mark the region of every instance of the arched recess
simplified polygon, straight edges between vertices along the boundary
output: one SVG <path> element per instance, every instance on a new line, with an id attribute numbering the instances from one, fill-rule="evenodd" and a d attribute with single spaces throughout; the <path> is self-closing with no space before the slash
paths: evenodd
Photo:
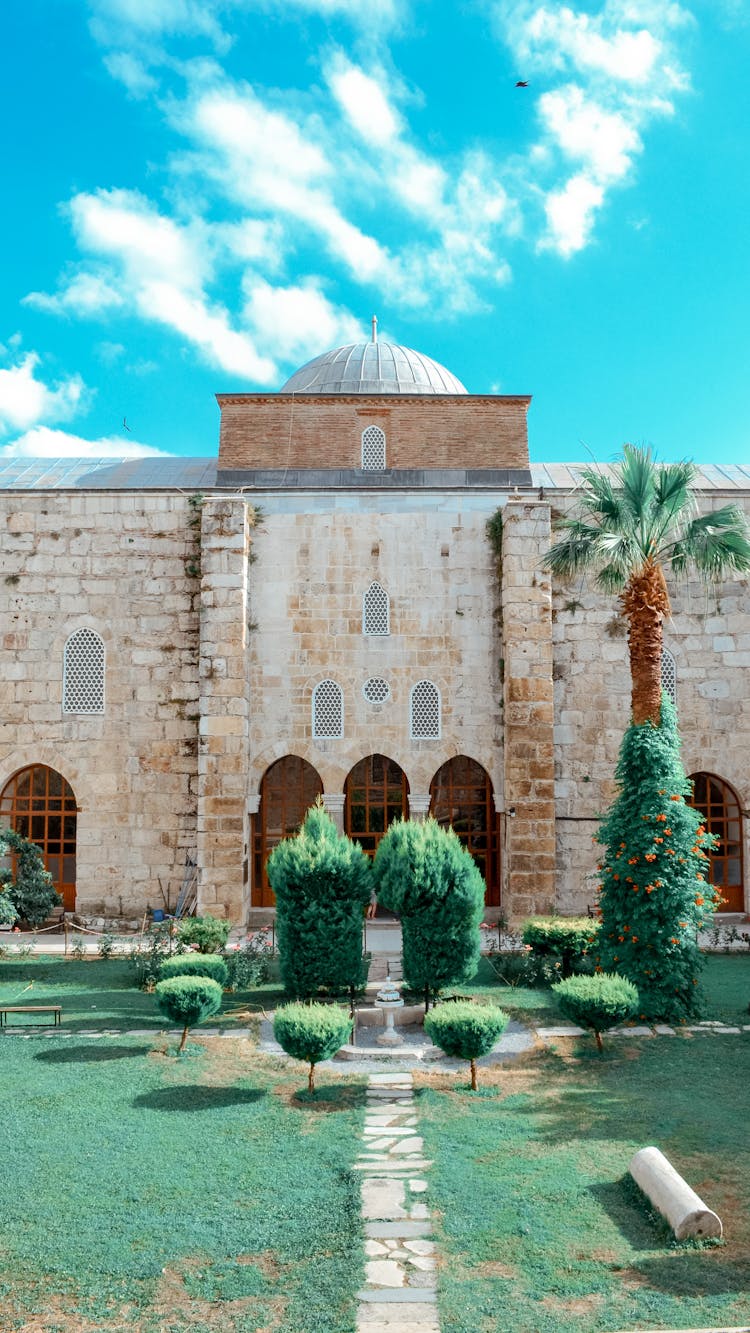
<path id="1" fill-rule="evenodd" d="M 319 774 L 311 764 L 299 756 L 288 755 L 279 759 L 268 768 L 261 781 L 258 813 L 252 816 L 253 876 L 251 890 L 251 907 L 275 907 L 275 898 L 269 883 L 266 869 L 268 857 L 277 843 L 297 832 L 309 808 L 323 792 L 323 785 Z"/>
<path id="2" fill-rule="evenodd" d="M 18 771 L 5 786 L 0 797 L 0 825 L 11 828 L 32 841 L 42 850 L 45 866 L 52 877 L 54 887 L 61 896 L 66 912 L 75 910 L 76 886 L 76 849 L 77 801 L 71 786 L 59 772 L 43 764 L 33 764 Z"/>
<path id="3" fill-rule="evenodd" d="M 453 828 L 462 843 L 472 855 L 485 880 L 486 888 L 486 905 L 500 906 L 499 841 L 499 818 L 496 812 L 492 784 L 486 771 L 477 761 L 460 754 L 444 763 L 434 776 L 430 785 L 431 813 L 441 826 Z"/>
<path id="4" fill-rule="evenodd" d="M 689 776 L 695 787 L 689 803 L 703 815 L 707 832 L 715 834 L 720 841 L 713 851 L 709 852 L 709 882 L 719 890 L 724 900 L 717 910 L 725 912 L 744 912 L 744 879 L 742 823 L 739 801 L 735 792 L 728 784 L 714 774 L 699 772 Z"/>
<path id="5" fill-rule="evenodd" d="M 374 855 L 381 839 L 391 822 L 400 817 L 407 817 L 409 785 L 404 772 L 396 762 L 381 754 L 373 754 L 359 761 L 350 771 L 345 782 L 345 810 L 344 821 L 346 834 L 359 843 L 368 855 Z"/>

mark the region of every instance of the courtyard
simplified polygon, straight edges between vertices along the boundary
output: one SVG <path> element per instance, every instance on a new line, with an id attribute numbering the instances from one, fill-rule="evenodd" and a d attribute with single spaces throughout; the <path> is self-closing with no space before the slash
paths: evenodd
<path id="1" fill-rule="evenodd" d="M 4 1120 L 4 1237 L 0 1281 L 4 1327 L 26 1333 L 206 1333 L 217 1328 L 234 1333 L 353 1333 L 367 1259 L 356 1160 L 365 1117 L 367 1077 L 357 1065 L 334 1061 L 321 1070 L 314 1100 L 304 1091 L 304 1067 L 257 1049 L 258 1019 L 280 1000 L 276 983 L 225 996 L 211 1036 L 195 1030 L 182 1060 L 151 996 L 135 989 L 125 961 L 31 957 L 0 962 L 0 1004 L 62 1002 L 64 1035 L 7 1033 L 2 1040 Z M 432 1217 L 441 1333 L 648 1329 L 739 1326 L 750 1321 L 750 1161 L 738 1123 L 739 1093 L 750 1073 L 750 1031 L 725 1036 L 708 1030 L 653 1037 L 611 1037 L 599 1058 L 590 1036 L 539 1042 L 515 1060 L 483 1069 L 479 1093 L 469 1093 L 465 1074 L 418 1066 L 413 1075 L 415 1111 L 429 1166 L 427 1200 Z M 724 1242 L 676 1244 L 625 1177 L 634 1150 L 656 1142 L 724 1220 Z M 708 957 L 705 975 L 709 1019 L 742 1028 L 747 1016 L 750 957 L 744 952 Z M 498 986 L 485 960 L 469 992 L 497 1001 L 531 1027 L 561 1019 L 550 991 Z"/>

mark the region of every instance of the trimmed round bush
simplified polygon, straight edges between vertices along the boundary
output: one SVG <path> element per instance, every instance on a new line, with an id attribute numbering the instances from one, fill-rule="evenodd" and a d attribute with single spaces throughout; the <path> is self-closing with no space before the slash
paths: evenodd
<path id="1" fill-rule="evenodd" d="M 216 918 L 208 914 L 203 916 L 186 918 L 180 922 L 178 929 L 177 936 L 180 943 L 193 946 L 202 954 L 216 954 L 225 947 L 231 928 L 231 924 L 228 920 L 221 918 Z"/>
<path id="2" fill-rule="evenodd" d="M 229 973 L 226 961 L 217 954 L 188 953 L 174 956 L 164 960 L 159 969 L 159 979 L 164 980 L 178 976 L 202 976 L 211 978 L 224 988 L 226 984 Z"/>
<path id="3" fill-rule="evenodd" d="M 351 1018 L 346 1011 L 338 1007 L 321 1004 L 292 1003 L 276 1011 L 274 1019 L 274 1036 L 287 1054 L 309 1064 L 308 1085 L 310 1093 L 314 1092 L 314 1068 L 316 1063 L 332 1057 L 348 1039 L 351 1031 Z"/>
<path id="4" fill-rule="evenodd" d="M 470 1061 L 471 1072 L 471 1089 L 477 1090 L 476 1060 L 489 1053 L 504 1031 L 509 1020 L 508 1014 L 496 1006 L 481 1006 L 470 1001 L 460 1002 L 442 1004 L 425 1015 L 424 1030 L 433 1042 L 449 1056 Z"/>
<path id="5" fill-rule="evenodd" d="M 218 982 L 208 977 L 182 975 L 160 981 L 155 988 L 157 1004 L 161 1012 L 172 1021 L 183 1026 L 183 1030 L 179 1053 L 184 1049 L 189 1029 L 220 1010 L 222 1002 L 222 989 Z"/>
<path id="6" fill-rule="evenodd" d="M 552 988 L 561 1009 L 566 1016 L 579 1026 L 593 1029 L 599 1051 L 603 1050 L 601 1033 L 632 1017 L 639 1007 L 639 997 L 637 989 L 632 982 L 616 974 L 601 973 L 591 976 L 576 976 L 565 979 Z"/>
<path id="7" fill-rule="evenodd" d="M 589 918 L 566 918 L 553 916 L 531 918 L 525 923 L 522 933 L 523 943 L 531 948 L 535 955 L 542 957 L 556 956 L 561 960 L 563 978 L 568 977 L 587 952 L 596 946 L 599 933 L 599 923 Z"/>

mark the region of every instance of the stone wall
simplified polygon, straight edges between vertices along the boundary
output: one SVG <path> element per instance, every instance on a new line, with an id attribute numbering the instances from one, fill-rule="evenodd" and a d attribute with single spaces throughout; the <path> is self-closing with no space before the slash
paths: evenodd
<path id="1" fill-rule="evenodd" d="M 388 469 L 454 468 L 479 469 L 528 468 L 527 422 L 528 397 L 422 396 L 414 397 L 291 395 L 223 395 L 218 396 L 221 412 L 219 467 L 225 469 L 361 468 L 361 433 L 369 426 L 380 426 L 386 434 L 386 460 Z"/>
<path id="2" fill-rule="evenodd" d="M 254 627 L 250 635 L 250 797 L 256 796 L 264 771 L 286 753 L 301 755 L 318 769 L 326 794 L 342 794 L 347 773 L 363 756 L 382 752 L 404 768 L 413 797 L 425 797 L 437 768 L 450 757 L 466 753 L 488 770 L 498 799 L 502 790 L 502 731 L 498 645 L 493 611 L 497 601 L 492 554 L 484 530 L 489 511 L 464 510 L 458 497 L 405 500 L 401 509 L 383 513 L 387 500 L 378 496 L 377 512 L 351 495 L 342 510 L 268 513 L 255 534 L 249 610 Z M 409 690 L 421 678 L 436 683 L 442 697 L 442 739 L 410 741 Z M 312 690 L 329 676 L 344 689 L 344 739 L 315 741 L 312 734 Z M 377 580 L 390 595 L 390 634 L 382 638 L 362 634 L 362 594 Z M 369 677 L 383 677 L 391 687 L 391 699 L 375 706 L 365 701 L 361 689 Z"/>
<path id="3" fill-rule="evenodd" d="M 198 671 L 197 606 L 198 580 L 187 572 L 195 552 L 190 506 L 183 495 L 37 492 L 0 494 L 0 649 L 0 791 L 16 771 L 35 762 L 52 766 L 70 782 L 78 802 L 77 906 L 80 911 L 120 916 L 141 913 L 146 903 L 161 906 L 159 879 L 174 898 L 182 880 L 185 857 L 196 845 Z M 106 646 L 106 701 L 104 715 L 62 714 L 63 650 L 70 633 L 87 626 L 100 634 Z"/>

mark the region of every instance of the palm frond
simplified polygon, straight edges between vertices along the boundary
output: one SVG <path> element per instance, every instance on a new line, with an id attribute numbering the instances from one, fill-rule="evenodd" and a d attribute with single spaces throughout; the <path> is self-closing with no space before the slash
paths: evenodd
<path id="1" fill-rule="evenodd" d="M 655 555 L 661 549 L 665 541 L 676 540 L 675 527 L 696 512 L 696 499 L 692 488 L 697 472 L 695 465 L 688 461 L 660 466 L 657 470 L 655 481 L 651 531 L 652 548 Z"/>
<path id="2" fill-rule="evenodd" d="M 578 499 L 581 510 L 589 513 L 611 528 L 622 529 L 628 522 L 627 512 L 623 507 L 621 494 L 613 485 L 610 477 L 593 469 L 587 468 L 581 471 L 581 480 L 585 488 Z"/>
<path id="3" fill-rule="evenodd" d="M 596 585 L 609 595 L 618 594 L 624 590 L 628 581 L 628 576 L 620 565 L 611 564 L 600 567 L 595 580 Z"/>
<path id="4" fill-rule="evenodd" d="M 650 512 L 654 499 L 656 477 L 659 470 L 653 459 L 650 449 L 625 444 L 623 451 L 623 458 L 618 470 L 618 477 L 622 490 L 622 502 L 626 508 L 634 525 L 638 526 L 644 538 L 649 525 Z"/>
<path id="5" fill-rule="evenodd" d="M 600 535 L 600 529 L 577 518 L 562 519 L 556 529 L 565 534 L 560 540 L 552 545 L 544 558 L 544 566 L 559 577 L 568 578 L 591 567 L 597 560 L 597 540 Z"/>
<path id="6" fill-rule="evenodd" d="M 676 575 L 684 575 L 691 565 L 703 576 L 715 582 L 731 573 L 745 573 L 750 571 L 750 529 L 744 512 L 737 505 L 727 505 L 717 510 L 695 517 L 684 529 L 681 535 L 664 554 Z"/>

